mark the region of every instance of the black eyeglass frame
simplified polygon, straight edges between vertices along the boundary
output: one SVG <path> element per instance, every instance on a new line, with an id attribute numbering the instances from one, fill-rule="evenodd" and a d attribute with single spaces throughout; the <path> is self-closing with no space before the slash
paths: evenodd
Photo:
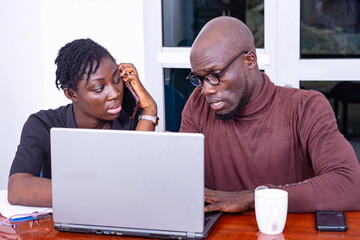
<path id="1" fill-rule="evenodd" d="M 186 79 L 188 81 L 193 85 L 196 87 L 202 87 L 204 79 L 205 79 L 206 83 L 207 81 L 210 85 L 214 86 L 218 85 L 220 82 L 220 75 L 225 72 L 228 67 L 239 57 L 243 54 L 250 52 L 248 51 L 242 51 L 242 52 L 235 56 L 220 72 L 216 73 L 209 73 L 205 75 L 201 76 L 194 73 L 195 72 L 190 72 Z M 213 83 L 205 76 L 209 76 L 207 75 L 211 75 L 217 78 L 217 83 Z M 191 80 L 192 79 L 196 78 L 196 82 Z"/>

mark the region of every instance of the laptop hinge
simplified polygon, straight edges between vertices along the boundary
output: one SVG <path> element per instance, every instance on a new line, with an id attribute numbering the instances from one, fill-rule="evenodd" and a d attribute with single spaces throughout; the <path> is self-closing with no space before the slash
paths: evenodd
<path id="1" fill-rule="evenodd" d="M 70 228 L 68 223 L 61 223 L 60 225 L 60 229 L 65 230 L 69 230 Z"/>
<path id="2" fill-rule="evenodd" d="M 195 236 L 195 232 L 187 232 L 187 237 L 190 238 L 194 238 L 195 240 L 196 234 Z"/>

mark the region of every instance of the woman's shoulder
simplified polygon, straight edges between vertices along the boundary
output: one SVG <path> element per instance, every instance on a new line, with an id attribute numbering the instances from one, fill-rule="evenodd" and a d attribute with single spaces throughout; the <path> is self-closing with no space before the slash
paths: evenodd
<path id="1" fill-rule="evenodd" d="M 28 124 L 33 124 L 37 125 L 39 124 L 49 127 L 47 128 L 56 127 L 77 127 L 71 125 L 74 124 L 74 117 L 72 108 L 72 104 L 67 104 L 69 105 L 62 106 L 58 108 L 54 109 L 41 110 L 37 112 L 30 115 L 27 121 Z"/>

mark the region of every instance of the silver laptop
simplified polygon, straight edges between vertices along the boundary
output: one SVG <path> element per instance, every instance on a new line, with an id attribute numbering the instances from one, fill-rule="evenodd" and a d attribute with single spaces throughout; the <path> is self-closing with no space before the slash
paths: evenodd
<path id="1" fill-rule="evenodd" d="M 56 229 L 63 231 L 145 237 L 175 239 L 184 239 L 205 238 L 221 214 L 216 212 L 205 217 L 204 210 L 204 138 L 203 134 L 186 133 L 150 132 L 56 128 L 51 128 L 51 145 L 53 212 L 54 225 Z"/>

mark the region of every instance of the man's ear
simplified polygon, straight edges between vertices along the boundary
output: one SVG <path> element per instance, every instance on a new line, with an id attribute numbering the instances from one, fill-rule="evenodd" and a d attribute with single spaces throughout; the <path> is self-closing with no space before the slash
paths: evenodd
<path id="1" fill-rule="evenodd" d="M 65 96 L 69 99 L 74 102 L 77 102 L 77 97 L 75 91 L 71 88 L 66 88 L 62 91 L 64 91 Z"/>
<path id="2" fill-rule="evenodd" d="M 255 51 L 254 50 L 250 50 L 246 55 L 246 60 L 245 60 L 250 69 L 255 68 L 253 67 L 257 66 L 257 56 Z"/>

